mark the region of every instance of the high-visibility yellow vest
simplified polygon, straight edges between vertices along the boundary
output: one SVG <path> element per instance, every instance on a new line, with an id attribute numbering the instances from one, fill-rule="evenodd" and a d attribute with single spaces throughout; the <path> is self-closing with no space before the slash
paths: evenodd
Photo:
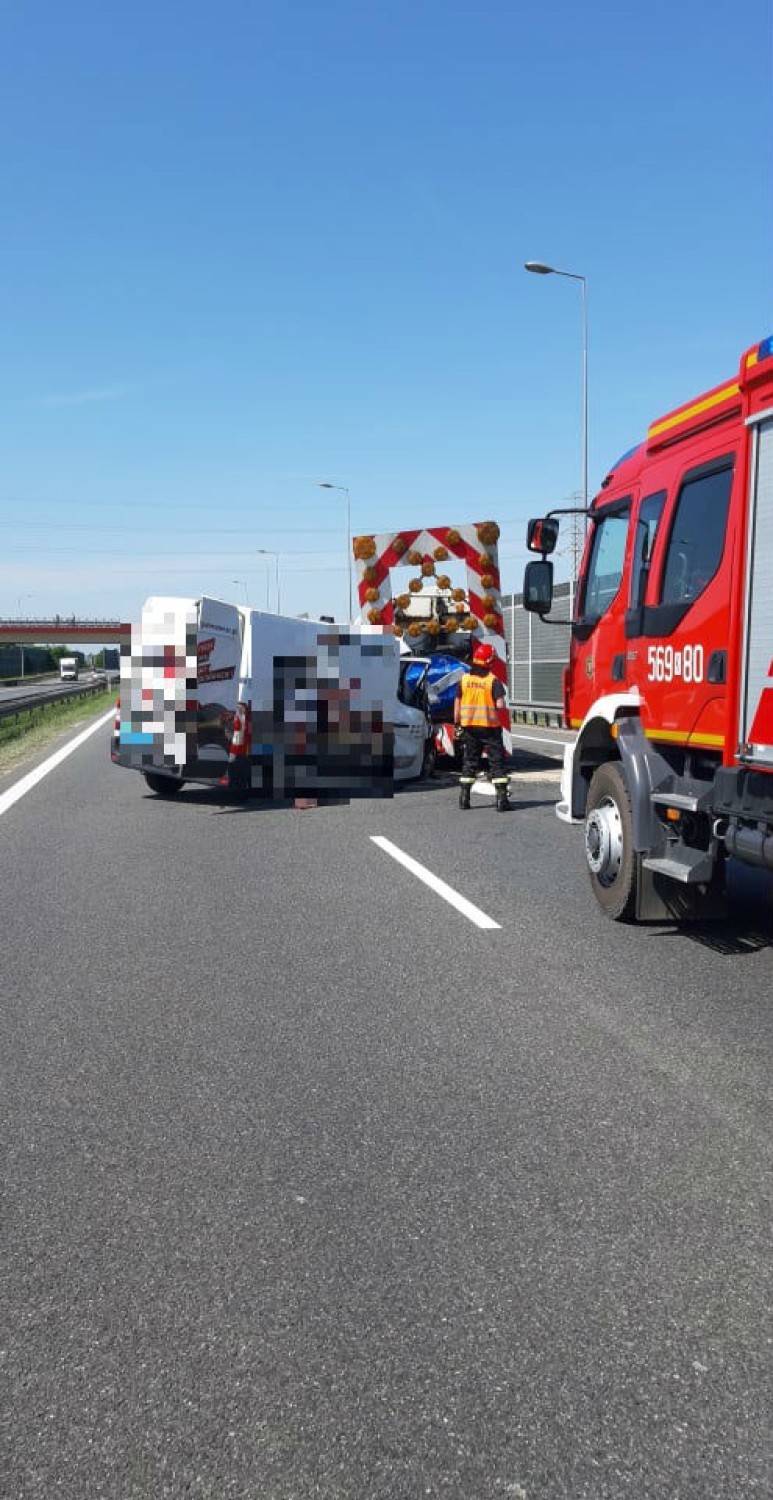
<path id="1" fill-rule="evenodd" d="M 497 680 L 492 672 L 484 675 L 465 674 L 461 680 L 460 720 L 462 728 L 490 729 L 499 727 L 499 717 L 493 694 L 493 685 Z"/>

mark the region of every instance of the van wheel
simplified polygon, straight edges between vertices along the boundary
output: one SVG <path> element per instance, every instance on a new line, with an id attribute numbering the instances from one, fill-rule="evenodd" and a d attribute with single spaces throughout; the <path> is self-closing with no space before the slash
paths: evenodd
<path id="1" fill-rule="evenodd" d="M 177 795 L 185 783 L 178 779 L 151 772 L 143 772 L 148 788 L 159 797 L 171 797 Z"/>
<path id="2" fill-rule="evenodd" d="M 620 765 L 616 762 L 608 762 L 597 768 L 591 780 L 586 811 L 585 832 L 585 847 L 591 885 L 595 896 L 603 911 L 613 920 L 629 920 L 634 912 L 636 892 L 636 861 L 634 849 L 630 798 Z"/>

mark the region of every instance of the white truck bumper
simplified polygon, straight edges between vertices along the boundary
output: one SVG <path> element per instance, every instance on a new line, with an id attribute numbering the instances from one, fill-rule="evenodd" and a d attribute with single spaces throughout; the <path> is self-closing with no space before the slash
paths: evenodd
<path id="1" fill-rule="evenodd" d="M 560 796 L 555 809 L 556 815 L 561 821 L 571 824 L 581 824 L 583 820 L 572 816 L 571 807 L 571 794 L 575 743 L 565 745 L 560 785 Z"/>

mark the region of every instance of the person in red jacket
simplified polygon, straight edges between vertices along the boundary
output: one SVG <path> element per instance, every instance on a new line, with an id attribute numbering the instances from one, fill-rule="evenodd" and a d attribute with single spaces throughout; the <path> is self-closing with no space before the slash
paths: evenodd
<path id="1" fill-rule="evenodd" d="M 463 763 L 460 781 L 460 808 L 469 810 L 471 788 L 481 767 L 484 749 L 487 755 L 492 779 L 496 792 L 496 806 L 498 811 L 508 810 L 508 779 L 504 765 L 503 727 L 509 720 L 504 686 L 490 669 L 496 655 L 489 644 L 478 644 L 474 649 L 471 668 L 460 680 L 454 707 L 454 724 L 462 730 L 463 750 Z"/>

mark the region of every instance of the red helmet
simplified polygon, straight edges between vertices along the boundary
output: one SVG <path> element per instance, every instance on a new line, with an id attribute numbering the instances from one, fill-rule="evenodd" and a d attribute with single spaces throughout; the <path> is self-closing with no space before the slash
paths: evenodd
<path id="1" fill-rule="evenodd" d="M 492 646 L 487 643 L 480 643 L 475 646 L 472 659 L 474 664 L 489 666 L 495 659 L 495 652 Z"/>

